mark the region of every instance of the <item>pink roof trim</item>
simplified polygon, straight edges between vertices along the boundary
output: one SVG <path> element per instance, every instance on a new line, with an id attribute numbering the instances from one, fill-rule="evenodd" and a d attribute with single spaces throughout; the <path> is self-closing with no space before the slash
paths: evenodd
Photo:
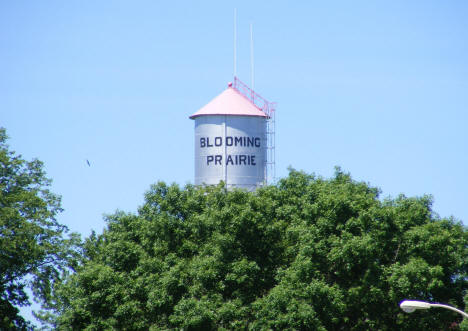
<path id="1" fill-rule="evenodd" d="M 200 116 L 218 115 L 239 116 L 248 116 L 267 117 L 267 115 L 249 100 L 232 87 L 231 83 L 228 88 L 212 100 L 206 105 L 190 116 L 190 120 Z"/>

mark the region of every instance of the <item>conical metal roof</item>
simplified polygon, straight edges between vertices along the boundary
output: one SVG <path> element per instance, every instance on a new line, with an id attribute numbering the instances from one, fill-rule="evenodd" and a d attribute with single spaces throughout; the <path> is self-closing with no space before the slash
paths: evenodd
<path id="1" fill-rule="evenodd" d="M 232 84 L 228 84 L 228 88 L 212 100 L 206 105 L 190 116 L 190 120 L 200 116 L 219 115 L 242 116 L 269 117 L 253 103 L 233 87 Z"/>

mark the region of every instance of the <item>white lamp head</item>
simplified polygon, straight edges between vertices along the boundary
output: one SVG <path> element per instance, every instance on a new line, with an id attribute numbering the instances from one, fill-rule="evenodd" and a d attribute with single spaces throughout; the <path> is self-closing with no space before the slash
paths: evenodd
<path id="1" fill-rule="evenodd" d="M 411 300 L 405 300 L 400 303 L 400 308 L 404 311 L 408 313 L 412 313 L 413 312 L 417 309 L 429 309 L 431 306 L 431 304 L 426 302 Z"/>

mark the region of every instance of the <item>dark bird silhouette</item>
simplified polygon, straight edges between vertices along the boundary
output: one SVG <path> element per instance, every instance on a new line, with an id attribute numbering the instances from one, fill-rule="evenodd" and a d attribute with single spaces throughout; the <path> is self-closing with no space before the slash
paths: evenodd
<path id="1" fill-rule="evenodd" d="M 89 160 L 86 160 L 88 166 L 90 167 L 90 163 Z"/>

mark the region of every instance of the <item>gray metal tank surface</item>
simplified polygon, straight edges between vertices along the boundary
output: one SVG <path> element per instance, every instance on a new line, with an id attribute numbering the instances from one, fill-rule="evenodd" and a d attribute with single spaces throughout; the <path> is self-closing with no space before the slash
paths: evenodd
<path id="1" fill-rule="evenodd" d="M 224 180 L 228 189 L 235 187 L 252 191 L 266 183 L 267 142 L 266 127 L 267 118 L 256 116 L 214 115 L 202 116 L 194 118 L 195 122 L 195 185 L 215 185 Z"/>

